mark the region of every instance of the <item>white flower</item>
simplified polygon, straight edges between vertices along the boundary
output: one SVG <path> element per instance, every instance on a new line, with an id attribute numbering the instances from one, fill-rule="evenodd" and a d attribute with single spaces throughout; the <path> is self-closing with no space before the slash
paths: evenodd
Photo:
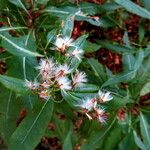
<path id="1" fill-rule="evenodd" d="M 33 90 L 37 89 L 39 87 L 39 83 L 35 81 L 34 82 L 26 80 L 25 81 L 25 86 L 30 89 Z"/>
<path id="2" fill-rule="evenodd" d="M 90 111 L 94 108 L 95 108 L 97 103 L 96 98 L 92 98 L 92 99 L 88 97 L 82 100 L 84 101 L 80 102 L 82 103 L 76 106 L 78 106 L 89 111 Z"/>
<path id="3" fill-rule="evenodd" d="M 44 90 L 40 92 L 39 93 L 39 97 L 44 99 L 47 100 L 50 98 L 50 94 L 48 90 Z"/>
<path id="4" fill-rule="evenodd" d="M 81 60 L 81 58 L 83 54 L 83 50 L 80 50 L 77 49 L 73 50 L 71 53 L 67 53 L 66 56 L 69 57 L 74 57 L 78 59 L 79 60 Z"/>
<path id="5" fill-rule="evenodd" d="M 74 45 L 72 43 L 73 39 L 66 37 L 65 38 L 57 37 L 55 44 L 55 45 L 58 49 L 59 51 L 63 53 L 66 49 L 68 47 Z"/>
<path id="6" fill-rule="evenodd" d="M 97 113 L 98 117 L 97 117 L 99 121 L 99 122 L 104 123 L 106 123 L 107 117 L 107 113 L 106 115 L 105 109 L 101 108 L 99 109 L 95 109 L 95 110 Z"/>
<path id="7" fill-rule="evenodd" d="M 59 88 L 63 90 L 71 90 L 72 86 L 71 88 L 71 83 L 69 79 L 66 77 L 60 77 L 55 80 L 59 83 L 58 84 Z"/>
<path id="8" fill-rule="evenodd" d="M 71 71 L 70 67 L 66 64 L 62 65 L 60 65 L 56 68 L 55 77 L 65 76 L 66 75 L 70 73 L 71 73 Z"/>
<path id="9" fill-rule="evenodd" d="M 106 102 L 112 100 L 113 98 L 110 92 L 106 91 L 103 91 L 103 93 L 100 89 L 98 93 L 99 97 L 99 101 L 102 102 Z"/>
<path id="10" fill-rule="evenodd" d="M 38 67 L 36 68 L 40 70 L 40 74 L 41 74 L 43 80 L 45 80 L 45 79 L 54 77 L 55 63 L 54 64 L 53 59 L 42 59 L 40 62 Z"/>
<path id="11" fill-rule="evenodd" d="M 86 74 L 83 72 L 81 72 L 77 71 L 76 73 L 72 78 L 73 83 L 73 87 L 83 85 L 81 84 L 87 82 Z"/>

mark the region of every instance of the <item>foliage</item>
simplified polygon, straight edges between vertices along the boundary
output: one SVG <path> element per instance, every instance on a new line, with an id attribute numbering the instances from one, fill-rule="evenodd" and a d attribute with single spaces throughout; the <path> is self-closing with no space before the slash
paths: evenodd
<path id="1" fill-rule="evenodd" d="M 150 25 L 150 0 L 140 0 L 140 4 L 130 0 L 107 0 L 102 4 L 96 4 L 83 1 L 83 2 L 71 0 L 67 1 L 63 0 L 0 0 L 0 51 L 0 63 L 6 64 L 6 71 L 0 71 L 0 136 L 10 150 L 14 150 L 18 149 L 29 150 L 37 149 L 44 138 L 58 138 L 62 150 L 72 150 L 80 147 L 81 150 L 96 150 L 100 149 L 109 150 L 117 149 L 122 150 L 126 149 L 131 150 L 135 150 L 139 149 L 146 150 L 150 150 L 150 100 L 150 40 L 149 36 L 150 32 L 148 28 Z M 115 72 L 110 66 L 115 65 L 115 61 L 121 61 L 121 71 Z M 113 61 L 107 59 L 101 53 L 109 50 L 110 57 Z M 117 59 L 113 58 L 114 55 L 118 57 Z M 106 59 L 110 62 L 103 61 Z"/>

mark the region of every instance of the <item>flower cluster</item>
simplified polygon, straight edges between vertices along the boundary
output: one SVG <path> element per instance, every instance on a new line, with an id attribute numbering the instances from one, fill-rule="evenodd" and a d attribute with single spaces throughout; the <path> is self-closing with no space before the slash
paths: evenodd
<path id="1" fill-rule="evenodd" d="M 38 91 L 39 97 L 48 100 L 51 95 L 51 91 L 58 91 L 59 89 L 64 90 L 73 90 L 77 87 L 81 86 L 83 83 L 87 82 L 86 74 L 77 70 L 76 70 L 74 74 L 73 71 L 67 64 L 60 64 L 56 62 L 55 63 L 53 59 L 42 59 L 40 62 L 38 67 L 37 68 L 39 71 L 41 77 L 40 79 L 40 83 L 36 82 L 37 81 L 33 81 L 35 82 L 27 81 L 27 79 L 25 84 L 29 89 Z"/>
<path id="2" fill-rule="evenodd" d="M 79 106 L 81 108 L 83 113 L 85 113 L 85 114 L 90 120 L 95 119 L 96 119 L 100 122 L 102 123 L 106 123 L 107 118 L 108 114 L 109 113 L 106 113 L 104 108 L 101 105 L 102 103 L 107 102 L 113 99 L 112 94 L 111 96 L 110 92 L 106 91 L 103 91 L 99 90 L 98 95 L 96 97 L 92 98 L 88 97 L 82 100 L 80 104 L 76 105 Z"/>
<path id="3" fill-rule="evenodd" d="M 54 44 L 55 45 L 57 50 L 62 54 L 65 54 L 66 57 L 71 58 L 75 58 L 79 60 L 81 60 L 81 58 L 83 54 L 83 50 L 78 47 L 76 47 L 75 43 L 74 43 L 72 38 L 64 37 L 65 38 L 59 37 L 58 36 Z M 73 47 L 73 50 L 68 50 L 69 47 Z"/>

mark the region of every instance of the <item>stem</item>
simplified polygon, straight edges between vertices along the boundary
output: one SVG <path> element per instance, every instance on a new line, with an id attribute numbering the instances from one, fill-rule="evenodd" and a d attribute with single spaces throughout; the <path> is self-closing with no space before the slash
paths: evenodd
<path id="1" fill-rule="evenodd" d="M 26 77 L 26 72 L 25 63 L 26 59 L 25 61 L 26 57 L 23 57 L 23 71 L 25 81 L 27 78 Z"/>

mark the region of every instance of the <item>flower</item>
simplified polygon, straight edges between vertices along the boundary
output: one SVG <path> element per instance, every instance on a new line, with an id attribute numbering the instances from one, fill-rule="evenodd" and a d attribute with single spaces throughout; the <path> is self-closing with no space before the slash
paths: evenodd
<path id="1" fill-rule="evenodd" d="M 47 100 L 50 98 L 50 94 L 48 90 L 43 90 L 39 92 L 39 97 L 44 99 Z"/>
<path id="2" fill-rule="evenodd" d="M 70 53 L 67 53 L 66 56 L 69 57 L 74 57 L 78 59 L 78 60 L 82 60 L 81 59 L 83 52 L 83 50 L 80 50 L 76 49 L 74 50 Z"/>
<path id="3" fill-rule="evenodd" d="M 100 109 L 95 108 L 95 110 L 97 114 L 97 120 L 98 118 L 99 122 L 104 123 L 106 123 L 107 117 L 108 116 L 107 113 L 106 113 L 104 108 L 98 108 Z"/>
<path id="4" fill-rule="evenodd" d="M 76 74 L 72 77 L 73 85 L 73 87 L 83 85 L 81 84 L 87 82 L 86 74 L 84 72 L 80 72 L 77 70 Z"/>
<path id="5" fill-rule="evenodd" d="M 109 101 L 113 99 L 112 95 L 109 93 L 111 92 L 105 91 L 102 92 L 100 89 L 98 93 L 99 97 L 99 101 L 101 102 L 105 102 Z"/>
<path id="6" fill-rule="evenodd" d="M 25 86 L 30 89 L 33 90 L 37 89 L 39 87 L 39 83 L 35 81 L 34 82 L 26 80 L 25 81 Z"/>
<path id="7" fill-rule="evenodd" d="M 82 103 L 78 105 L 80 107 L 89 111 L 91 111 L 95 106 L 96 108 L 96 102 L 97 104 L 96 98 L 92 98 L 92 99 L 88 97 L 84 99 L 83 99 Z"/>
<path id="8" fill-rule="evenodd" d="M 71 73 L 71 71 L 70 67 L 66 64 L 62 65 L 60 65 L 56 68 L 55 77 L 65 76 L 66 75 L 70 73 Z"/>
<path id="9" fill-rule="evenodd" d="M 63 38 L 59 37 L 56 39 L 55 45 L 61 53 L 65 53 L 63 52 L 67 49 L 65 48 L 69 48 L 67 47 L 74 45 L 72 43 L 73 39 L 67 37 Z"/>
<path id="10" fill-rule="evenodd" d="M 58 84 L 59 88 L 63 90 L 71 90 L 72 86 L 71 88 L 71 83 L 69 79 L 66 77 L 60 77 L 55 80 L 59 83 Z"/>
<path id="11" fill-rule="evenodd" d="M 41 59 L 41 60 L 38 67 L 36 68 L 40 70 L 40 74 L 41 74 L 43 80 L 47 80 L 45 79 L 54 77 L 55 63 L 54 64 L 53 59 Z"/>

